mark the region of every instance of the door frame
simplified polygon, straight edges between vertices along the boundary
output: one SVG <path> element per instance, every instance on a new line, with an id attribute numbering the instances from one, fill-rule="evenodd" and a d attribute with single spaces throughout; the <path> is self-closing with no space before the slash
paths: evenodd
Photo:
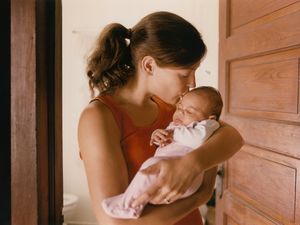
<path id="1" fill-rule="evenodd" d="M 11 14 L 11 31 L 10 35 L 11 43 L 11 60 L 10 64 L 11 72 L 11 185 L 11 223 L 15 225 L 28 224 L 35 225 L 62 224 L 63 187 L 62 174 L 62 59 L 61 55 L 62 49 L 61 42 L 62 31 L 61 0 L 10 0 Z"/>

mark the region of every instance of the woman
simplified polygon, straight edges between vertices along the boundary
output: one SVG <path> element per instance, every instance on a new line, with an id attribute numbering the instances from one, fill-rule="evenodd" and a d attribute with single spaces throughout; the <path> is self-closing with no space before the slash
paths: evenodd
<path id="1" fill-rule="evenodd" d="M 206 202 L 212 194 L 216 172 L 217 164 L 227 159 L 239 150 L 242 144 L 241 136 L 235 129 L 225 123 L 221 123 L 221 128 L 202 146 L 181 158 L 169 160 L 163 160 L 146 169 L 144 173 L 157 173 L 158 181 L 144 194 L 136 199 L 133 205 L 150 202 L 156 205 L 147 205 L 141 217 L 134 220 L 113 219 L 105 214 L 101 207 L 101 202 L 104 198 L 120 194 L 124 191 L 142 163 L 154 153 L 154 147 L 149 145 L 151 133 L 156 129 L 164 127 L 171 121 L 174 110 L 173 106 L 188 89 L 195 87 L 195 72 L 207 50 L 198 31 L 189 22 L 174 14 L 166 12 L 157 12 L 144 17 L 133 29 L 128 29 L 119 24 L 110 24 L 101 33 L 96 46 L 88 59 L 87 72 L 92 93 L 97 90 L 97 95 L 83 111 L 79 122 L 78 135 L 80 151 L 85 166 L 92 203 L 99 224 L 123 224 L 202 225 L 201 217 L 197 207 Z M 176 201 L 194 181 L 199 173 L 205 171 L 203 185 L 195 194 L 188 198 Z"/>

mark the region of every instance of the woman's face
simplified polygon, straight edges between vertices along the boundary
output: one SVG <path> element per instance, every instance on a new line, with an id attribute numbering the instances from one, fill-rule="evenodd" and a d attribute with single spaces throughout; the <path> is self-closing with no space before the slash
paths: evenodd
<path id="1" fill-rule="evenodd" d="M 191 88 L 195 87 L 195 71 L 200 66 L 200 62 L 188 69 L 185 69 L 165 67 L 160 67 L 156 65 L 153 71 L 153 84 L 152 93 L 160 98 L 166 102 L 170 104 L 176 104 L 182 95 L 188 91 L 190 87 Z"/>

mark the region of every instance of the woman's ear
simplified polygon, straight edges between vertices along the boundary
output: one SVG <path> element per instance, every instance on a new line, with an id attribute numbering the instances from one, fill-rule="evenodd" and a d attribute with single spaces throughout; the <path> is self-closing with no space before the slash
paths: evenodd
<path id="1" fill-rule="evenodd" d="M 142 71 L 146 72 L 147 74 L 152 75 L 153 73 L 154 68 L 156 65 L 156 63 L 153 57 L 149 56 L 145 56 L 145 58 L 144 56 L 141 62 Z"/>

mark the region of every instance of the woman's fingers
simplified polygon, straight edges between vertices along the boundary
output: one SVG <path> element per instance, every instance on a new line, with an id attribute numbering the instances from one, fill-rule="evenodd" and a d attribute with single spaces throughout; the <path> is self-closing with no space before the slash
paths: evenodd
<path id="1" fill-rule="evenodd" d="M 162 187 L 158 189 L 157 194 L 158 195 L 153 196 L 153 197 L 150 201 L 150 203 L 155 204 L 166 204 L 166 202 L 170 203 L 170 201 L 167 197 L 171 191 L 170 190 L 168 187 Z"/>
<path id="2" fill-rule="evenodd" d="M 161 188 L 161 190 L 163 190 L 164 189 L 168 191 L 161 191 L 160 192 L 157 196 L 152 199 L 151 199 L 150 203 L 155 204 L 169 204 L 179 199 L 182 195 L 176 191 L 171 191 L 170 189 L 166 188 Z"/>
<path id="3" fill-rule="evenodd" d="M 170 203 L 171 199 L 170 201 L 167 197 L 175 194 L 169 194 L 172 193 L 178 193 L 178 192 L 175 187 L 180 188 L 182 186 L 175 183 L 173 178 L 170 177 L 176 176 L 175 174 L 171 175 L 172 174 L 168 174 L 172 171 L 172 166 L 173 166 L 172 162 L 170 167 L 169 163 L 174 160 L 161 160 L 161 161 L 146 168 L 140 171 L 146 175 L 156 175 L 157 179 L 154 184 L 149 187 L 145 193 L 144 193 L 140 196 L 133 202 L 132 206 L 135 206 L 149 202 L 153 204 L 163 204 Z M 177 182 L 178 184 L 178 180 L 177 178 Z M 180 179 L 179 182 L 180 184 Z"/>
<path id="4" fill-rule="evenodd" d="M 153 185 L 147 190 L 148 191 L 144 193 L 133 201 L 131 205 L 132 207 L 136 207 L 143 204 L 150 202 L 152 201 L 150 200 L 154 198 L 153 197 L 159 194 L 159 190 L 160 188 L 155 185 Z"/>
<path id="5" fill-rule="evenodd" d="M 164 199 L 164 203 L 170 203 L 174 202 L 182 197 L 183 194 L 181 192 L 175 191 L 173 191 L 169 193 L 168 194 Z"/>
<path id="6" fill-rule="evenodd" d="M 147 191 L 134 200 L 131 205 L 133 206 L 131 207 L 135 207 L 137 206 L 145 203 L 150 202 L 151 199 L 158 194 L 160 188 L 158 185 L 159 183 L 157 182 L 155 183 L 147 189 Z M 141 170 L 140 172 L 144 173 L 145 175 L 158 174 L 160 173 L 160 168 L 159 163 L 156 163 L 146 168 Z"/>
<path id="7" fill-rule="evenodd" d="M 145 193 L 144 193 L 135 200 L 132 205 L 136 205 L 135 206 L 149 202 L 153 204 L 169 204 L 179 199 L 193 183 L 199 173 L 193 173 L 193 165 L 189 165 L 192 164 L 181 160 L 181 158 L 174 159 L 162 160 L 157 163 L 150 166 L 141 172 L 147 175 L 157 175 L 157 179 L 154 184 L 149 187 Z"/>
<path id="8" fill-rule="evenodd" d="M 154 184 L 143 194 L 136 199 L 135 200 L 132 204 L 132 207 L 135 207 L 139 205 L 144 204 L 148 202 L 152 204 L 169 204 L 179 199 L 181 195 L 176 192 L 172 191 L 170 191 L 170 189 L 166 187 L 163 187 L 163 188 L 156 184 Z M 162 191 L 164 190 L 169 190 L 167 191 Z"/>

